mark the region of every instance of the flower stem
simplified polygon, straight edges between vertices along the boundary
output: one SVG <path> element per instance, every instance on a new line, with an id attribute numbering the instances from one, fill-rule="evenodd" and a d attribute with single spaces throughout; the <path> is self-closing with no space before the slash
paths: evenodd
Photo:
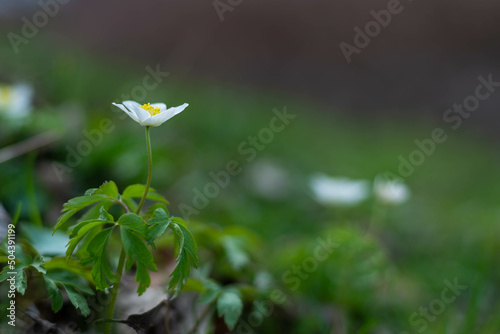
<path id="1" fill-rule="evenodd" d="M 137 208 L 136 214 L 139 214 L 146 199 L 149 189 L 151 183 L 152 173 L 152 159 L 151 144 L 149 130 L 149 126 L 146 126 L 146 141 L 147 145 L 148 161 L 148 175 L 147 182 L 144 193 L 142 197 L 138 207 Z"/>
<path id="2" fill-rule="evenodd" d="M 121 280 L 123 272 L 123 268 L 125 263 L 126 255 L 124 247 L 122 247 L 118 264 L 116 278 L 117 282 L 113 288 L 110 302 L 108 306 L 106 317 L 108 319 L 112 319 L 114 314 L 114 308 L 116 301 Z M 111 331 L 112 322 L 105 322 L 105 329 L 104 333 L 108 334 L 112 332 Z"/>
<path id="3" fill-rule="evenodd" d="M 122 276 L 126 258 L 126 253 L 124 247 L 122 246 L 118 265 L 116 275 L 117 282 L 113 288 L 110 303 L 109 303 L 106 317 L 109 319 L 113 319 L 115 305 Z M 150 187 L 152 175 L 152 156 L 150 136 L 149 130 L 149 126 L 146 126 L 146 139 L 148 159 L 148 175 L 147 182 L 144 193 L 138 206 L 135 214 L 139 214 L 143 206 L 147 196 Z M 110 334 L 112 322 L 105 322 L 105 333 Z"/>

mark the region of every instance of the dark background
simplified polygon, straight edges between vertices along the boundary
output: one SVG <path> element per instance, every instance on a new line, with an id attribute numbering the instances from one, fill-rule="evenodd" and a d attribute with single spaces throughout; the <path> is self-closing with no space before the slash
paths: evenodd
<path id="1" fill-rule="evenodd" d="M 207 1 L 72 1 L 59 8 L 63 15 L 56 15 L 43 30 L 55 42 L 78 46 L 87 52 L 117 59 L 136 60 L 139 67 L 144 63 L 161 63 L 177 77 L 189 76 L 204 77 L 215 82 L 244 85 L 249 89 L 286 92 L 311 98 L 338 112 L 375 114 L 386 113 L 398 114 L 411 119 L 431 115 L 439 120 L 443 112 L 455 102 L 460 102 L 475 88 L 477 76 L 492 73 L 494 79 L 498 72 L 500 3 L 493 1 L 402 1 L 403 12 L 392 16 L 391 22 L 348 64 L 343 56 L 339 45 L 342 41 L 353 45 L 354 26 L 362 27 L 372 19 L 371 10 L 379 11 L 387 8 L 387 1 L 244 1 L 223 13 L 224 21 L 220 20 L 213 2 Z M 24 7 L 21 2 L 2 1 L 2 24 L 16 33 L 20 30 L 21 15 L 30 16 L 38 7 L 30 1 Z M 491 125 L 498 119 L 495 107 L 500 98 L 494 97 L 487 101 L 466 126 L 489 129 L 491 134 L 496 134 Z"/>

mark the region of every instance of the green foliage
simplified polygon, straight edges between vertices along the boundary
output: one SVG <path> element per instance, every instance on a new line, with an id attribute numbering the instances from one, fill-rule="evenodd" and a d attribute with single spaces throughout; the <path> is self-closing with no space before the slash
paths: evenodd
<path id="1" fill-rule="evenodd" d="M 133 200 L 135 198 L 141 198 L 143 195 L 145 190 L 145 186 L 140 184 L 135 184 L 127 187 L 124 191 L 121 197 L 122 200 L 135 211 L 136 205 Z M 165 198 L 156 192 L 157 191 L 150 187 L 146 198 L 155 201 L 168 205 L 169 203 Z"/>
<path id="2" fill-rule="evenodd" d="M 63 297 L 62 290 L 65 290 L 68 297 L 73 306 L 81 310 L 83 316 L 87 316 L 90 312 L 86 299 L 82 294 L 91 295 L 95 293 L 87 286 L 80 283 L 80 276 L 70 271 L 68 267 L 61 264 L 54 266 L 54 262 L 58 262 L 58 258 L 54 258 L 46 261 L 33 246 L 25 240 L 20 240 L 16 248 L 16 253 L 17 259 L 15 266 L 6 265 L 0 274 L 0 282 L 7 280 L 12 276 L 11 272 L 15 272 L 15 285 L 16 289 L 20 294 L 24 295 L 28 285 L 28 277 L 35 280 L 39 279 L 43 280 L 48 296 L 51 300 L 51 307 L 54 312 L 58 312 L 63 307 Z M 1 253 L 6 252 L 2 248 Z"/>
<path id="3" fill-rule="evenodd" d="M 137 268 L 136 273 L 136 281 L 140 283 L 137 291 L 139 295 L 145 292 L 150 283 L 150 277 L 147 269 L 156 271 L 157 269 L 150 251 L 149 251 L 144 242 L 135 232 L 124 227 L 121 231 L 121 237 L 123 245 L 127 254 L 131 259 L 135 260 Z"/>
<path id="4" fill-rule="evenodd" d="M 144 238 L 147 229 L 147 225 L 142 218 L 138 215 L 134 213 L 127 213 L 122 216 L 121 216 L 117 222 L 117 224 L 125 229 L 136 232 Z"/>
<path id="5" fill-rule="evenodd" d="M 46 270 L 44 267 L 45 262 L 41 256 L 37 253 L 31 254 L 25 254 L 22 256 L 18 256 L 23 254 L 23 249 L 20 245 L 16 245 L 15 249 L 15 253 L 17 257 L 15 265 L 6 265 L 0 273 L 0 283 L 8 279 L 12 276 L 15 276 L 15 287 L 18 292 L 24 295 L 27 287 L 27 277 L 26 272 L 33 270 L 42 274 L 46 274 Z M 9 254 L 7 250 L 2 250 L 2 253 Z M 14 272 L 14 275 L 10 274 L 10 273 Z"/>
<path id="6" fill-rule="evenodd" d="M 235 326 L 243 311 L 243 300 L 241 291 L 237 288 L 232 286 L 228 286 L 222 287 L 213 280 L 204 278 L 198 281 L 201 285 L 202 291 L 199 301 L 199 304 L 203 304 L 210 305 L 214 304 L 216 308 L 219 317 L 223 317 L 226 324 L 231 331 Z"/>
<path id="7" fill-rule="evenodd" d="M 102 187 L 90 189 L 86 191 L 85 196 L 76 197 L 72 199 L 65 203 L 62 210 L 63 214 L 58 220 L 55 227 L 54 226 L 53 232 L 57 231 L 66 221 L 79 211 L 94 204 L 96 204 L 105 200 L 117 201 L 119 195 L 118 190 L 116 185 L 113 181 L 109 181 L 104 183 L 100 186 Z"/>
<path id="8" fill-rule="evenodd" d="M 236 289 L 232 288 L 228 288 L 221 291 L 217 299 L 217 309 L 219 317 L 224 316 L 224 319 L 227 325 L 230 330 L 234 329 L 237 322 L 242 313 L 243 309 L 243 304 L 240 292 Z"/>
<path id="9" fill-rule="evenodd" d="M 157 271 L 151 251 L 147 248 L 146 243 L 154 247 L 155 241 L 163 235 L 168 227 L 173 231 L 178 244 L 176 261 L 177 265 L 172 273 L 169 288 L 178 295 L 189 275 L 191 265 L 198 267 L 198 259 L 196 242 L 183 221 L 179 218 L 169 217 L 166 206 L 168 202 L 160 195 L 150 188 L 147 198 L 159 202 L 152 205 L 150 209 L 142 216 L 132 212 L 136 205 L 133 199 L 142 197 L 145 186 L 137 184 L 127 187 L 121 196 L 114 182 L 108 181 L 100 187 L 87 190 L 85 196 L 77 197 L 68 201 L 64 206 L 63 213 L 54 230 L 59 228 L 78 211 L 88 207 L 88 214 L 83 214 L 85 218 L 70 229 L 69 235 L 70 239 L 67 246 L 66 259 L 70 259 L 78 246 L 85 255 L 81 260 L 82 265 L 92 265 L 91 276 L 98 290 L 108 289 L 117 281 L 108 260 L 107 247 L 115 228 L 120 229 L 120 240 L 128 257 L 127 268 L 131 268 L 134 262 L 136 266 L 136 280 L 139 284 L 137 291 L 139 295 L 145 292 L 150 283 L 149 270 Z M 116 220 L 107 210 L 111 205 L 95 205 L 102 202 L 120 205 L 127 210 Z M 52 292 L 57 303 L 57 292 Z"/>
<path id="10" fill-rule="evenodd" d="M 165 231 L 168 227 L 170 223 L 170 219 L 167 214 L 163 208 L 157 208 L 153 213 L 152 217 L 148 222 L 148 228 L 146 234 L 146 238 L 149 244 L 154 247 L 154 240 L 160 237 Z"/>
<path id="11" fill-rule="evenodd" d="M 114 227 L 110 227 L 98 233 L 90 242 L 88 246 L 89 257 L 81 260 L 82 265 L 93 264 L 92 271 L 92 276 L 96 284 L 96 288 L 99 290 L 104 290 L 111 287 L 110 283 L 116 283 L 117 281 L 110 267 L 107 259 L 106 250 L 107 245 Z"/>
<path id="12" fill-rule="evenodd" d="M 169 227 L 174 231 L 177 238 L 178 246 L 177 265 L 171 275 L 171 280 L 169 284 L 169 289 L 174 291 L 176 296 L 181 290 L 186 281 L 189 276 L 191 264 L 196 268 L 198 265 L 197 245 L 192 235 L 186 227 L 184 222 L 179 218 L 172 218 Z"/>
<path id="13" fill-rule="evenodd" d="M 61 309 L 63 300 L 61 291 L 64 289 L 70 301 L 75 308 L 81 310 L 83 316 L 87 316 L 91 313 L 85 297 L 81 294 L 94 295 L 94 292 L 86 286 L 79 284 L 79 277 L 69 272 L 55 271 L 44 275 L 45 284 L 50 298 L 52 298 L 52 309 L 56 312 Z"/>
<path id="14" fill-rule="evenodd" d="M 274 262 L 278 264 L 274 269 L 282 278 L 284 287 L 292 291 L 298 291 L 319 301 L 327 302 L 334 299 L 353 308 L 360 308 L 369 300 L 374 304 L 378 298 L 378 289 L 390 277 L 391 269 L 386 255 L 377 240 L 357 228 L 351 227 L 335 227 L 324 230 L 316 239 L 305 239 L 290 245 L 284 245 L 278 251 Z M 309 270 L 312 262 L 314 270 Z"/>

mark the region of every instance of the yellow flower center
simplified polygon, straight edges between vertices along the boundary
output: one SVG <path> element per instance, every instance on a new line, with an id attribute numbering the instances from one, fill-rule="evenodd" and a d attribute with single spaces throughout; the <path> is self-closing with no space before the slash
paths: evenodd
<path id="1" fill-rule="evenodd" d="M 148 103 L 149 104 L 145 104 L 140 107 L 141 108 L 149 112 L 150 115 L 152 116 L 156 115 L 160 113 L 160 107 L 154 107 Z"/>

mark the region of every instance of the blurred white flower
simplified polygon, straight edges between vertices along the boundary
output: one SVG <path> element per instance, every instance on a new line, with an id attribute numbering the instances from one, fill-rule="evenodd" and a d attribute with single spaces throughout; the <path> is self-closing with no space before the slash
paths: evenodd
<path id="1" fill-rule="evenodd" d="M 151 126 L 155 127 L 160 125 L 181 112 L 189 105 L 186 103 L 177 107 L 172 107 L 167 109 L 166 105 L 162 103 L 145 104 L 141 106 L 140 104 L 134 101 L 124 101 L 123 104 L 111 103 L 119 108 L 129 115 L 133 120 L 137 122 L 143 126 Z"/>
<path id="2" fill-rule="evenodd" d="M 258 161 L 251 165 L 249 169 L 249 176 L 248 181 L 249 185 L 255 193 L 270 200 L 277 200 L 286 197 L 290 189 L 290 177 L 286 170 L 276 163 L 265 160 L 263 161 Z"/>
<path id="3" fill-rule="evenodd" d="M 0 114 L 7 118 L 14 119 L 20 119 L 25 117 L 30 114 L 31 108 L 31 104 L 33 96 L 33 88 L 27 84 L 21 83 L 10 85 L 0 84 Z"/>
<path id="4" fill-rule="evenodd" d="M 312 177 L 310 184 L 311 188 L 317 201 L 323 204 L 350 206 L 356 205 L 366 199 L 369 195 L 369 182 L 365 180 L 351 180 L 347 178 L 334 178 L 323 174 L 319 174 Z"/>
<path id="5" fill-rule="evenodd" d="M 409 188 L 403 182 L 396 180 L 389 180 L 386 176 L 380 175 L 375 178 L 374 183 L 374 192 L 377 199 L 381 202 L 385 204 L 389 204 L 394 205 L 401 204 L 407 201 L 410 197 L 411 193 Z"/>

